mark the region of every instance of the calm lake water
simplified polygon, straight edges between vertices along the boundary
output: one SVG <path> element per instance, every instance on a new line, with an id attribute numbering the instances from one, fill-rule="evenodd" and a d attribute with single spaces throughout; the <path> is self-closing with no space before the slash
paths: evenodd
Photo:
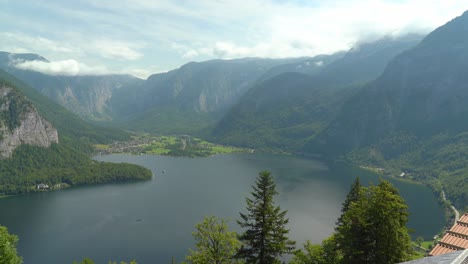
<path id="1" fill-rule="evenodd" d="M 377 182 L 379 177 L 357 169 L 341 167 L 328 167 L 321 162 L 288 156 L 235 154 L 193 159 L 147 155 L 111 155 L 94 157 L 98 160 L 140 164 L 151 169 L 155 175 L 152 181 L 134 183 L 91 186 L 0 199 L 0 225 L 4 225 L 20 237 L 19 252 L 24 257 L 24 263 L 71 263 L 84 257 L 90 257 L 98 263 L 106 263 L 110 260 L 130 260 L 135 258 L 139 263 L 170 263 L 172 255 L 180 262 L 193 244 L 191 233 L 204 216 L 212 215 L 231 219 L 230 228 L 239 230 L 235 223 L 240 211 L 244 211 L 245 200 L 259 171 L 268 169 L 275 178 L 280 194 L 276 200 L 288 213 L 290 220 L 290 237 L 300 245 L 307 239 L 317 242 L 330 235 L 340 211 L 342 202 L 355 176 L 359 175 L 364 183 Z M 425 186 L 394 182 L 409 204 L 411 216 L 409 226 L 415 230 L 414 236 L 432 237 L 444 225 L 443 212 L 432 192 Z"/>

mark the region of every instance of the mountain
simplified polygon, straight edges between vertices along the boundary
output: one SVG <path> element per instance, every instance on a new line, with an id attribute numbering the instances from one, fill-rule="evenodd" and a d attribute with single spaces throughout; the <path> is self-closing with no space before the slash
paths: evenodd
<path id="1" fill-rule="evenodd" d="M 312 58 L 305 58 L 304 60 L 293 63 L 285 64 L 274 67 L 263 76 L 261 80 L 265 80 L 279 74 L 287 72 L 297 72 L 320 77 L 328 82 L 330 86 L 346 86 L 354 84 L 361 84 L 373 80 L 381 74 L 390 60 L 403 51 L 412 47 L 422 40 L 423 36 L 418 34 L 408 34 L 402 36 L 394 37 L 388 36 L 372 41 L 359 43 L 346 52 L 341 51 L 330 55 L 319 55 Z"/>
<path id="2" fill-rule="evenodd" d="M 413 134 L 421 138 L 444 132 L 455 134 L 468 129 L 468 123 L 465 118 L 468 111 L 468 105 L 463 101 L 468 95 L 467 75 L 465 71 L 468 65 L 468 13 L 464 14 L 432 32 L 417 46 L 399 55 L 391 61 L 381 76 L 348 101 L 337 118 L 324 133 L 322 139 L 327 146 L 331 142 L 344 150 L 357 148 L 371 144 L 393 133 L 402 132 Z"/>
<path id="3" fill-rule="evenodd" d="M 388 62 L 397 54 L 416 45 L 422 37 L 413 35 L 394 39 L 386 38 L 374 42 L 361 44 L 347 52 L 328 56 L 320 56 L 295 64 L 276 66 L 290 72 L 277 75 L 258 84 L 247 92 L 239 101 L 216 125 L 211 136 L 213 140 L 224 143 L 256 148 L 278 149 L 292 151 L 299 151 L 305 143 L 313 138 L 323 130 L 334 118 L 345 101 L 362 87 L 364 83 L 369 82 L 378 77 Z M 274 67 L 271 71 L 277 72 Z"/>
<path id="4" fill-rule="evenodd" d="M 468 24 L 468 11 L 435 30 L 422 40 L 419 45 L 397 56 L 390 62 L 381 76 L 347 101 L 334 121 L 314 140 L 305 149 L 310 152 L 325 152 L 331 155 L 343 154 L 352 151 L 351 158 L 361 163 L 377 165 L 386 165 L 400 171 L 411 170 L 414 178 L 430 183 L 433 188 L 439 191 L 443 189 L 455 204 L 463 209 L 468 203 L 468 195 L 466 189 L 468 181 L 468 170 L 466 159 L 468 152 L 467 132 L 468 128 L 468 106 L 466 102 L 468 95 Z"/>
<path id="5" fill-rule="evenodd" d="M 309 75 L 315 75 L 321 72 L 325 68 L 332 63 L 342 58 L 347 52 L 337 52 L 330 55 L 319 55 L 309 58 L 304 58 L 301 60 L 295 62 L 283 64 L 274 67 L 269 70 L 263 75 L 259 78 L 258 82 L 264 81 L 284 73 L 291 72 L 301 73 Z"/>
<path id="6" fill-rule="evenodd" d="M 81 76 L 53 76 L 34 71 L 20 69 L 18 63 L 33 61 L 48 63 L 47 59 L 35 54 L 19 54 L 0 52 L 0 67 L 73 112 L 88 120 L 100 122 L 105 125 L 127 129 L 170 134 L 194 134 L 206 137 L 210 128 L 230 110 L 247 91 L 255 85 L 286 72 L 294 72 L 327 78 L 329 83 L 335 82 L 339 85 L 348 84 L 352 81 L 357 83 L 369 80 L 382 68 L 386 57 L 390 57 L 413 42 L 417 37 L 395 39 L 388 38 L 370 45 L 364 44 L 347 53 L 341 52 L 330 55 L 321 55 L 310 58 L 271 59 L 249 58 L 230 60 L 214 60 L 203 62 L 192 62 L 170 72 L 151 75 L 146 81 L 125 75 Z M 349 76 L 345 76 L 346 69 L 350 71 Z M 342 78 L 335 78 L 338 73 Z M 355 64 L 363 65 L 357 68 Z"/>
<path id="7" fill-rule="evenodd" d="M 36 185 L 42 183 L 52 186 L 74 185 L 129 180 L 147 179 L 151 177 L 151 171 L 136 165 L 104 163 L 91 160 L 88 156 L 91 150 L 90 143 L 103 143 L 111 140 L 124 139 L 129 137 L 127 133 L 112 129 L 98 127 L 85 122 L 62 107 L 52 102 L 47 98 L 9 74 L 0 70 L 0 196 L 7 194 L 14 194 L 37 191 Z"/>
<path id="8" fill-rule="evenodd" d="M 214 60 L 202 62 L 191 62 L 175 70 L 150 76 L 141 86 L 124 88 L 114 92 L 112 99 L 112 106 L 115 116 L 128 128 L 137 128 L 154 132 L 177 133 L 188 133 L 199 132 L 219 118 L 247 91 L 255 84 L 260 77 L 273 67 L 283 64 L 306 60 L 306 58 L 286 59 L 274 59 L 244 58 L 246 59 L 222 60 Z"/>
<path id="9" fill-rule="evenodd" d="M 82 117 L 88 120 L 99 121 L 112 119 L 112 110 L 109 101 L 114 91 L 126 86 L 136 86 L 144 81 L 130 75 L 113 75 L 63 76 L 49 75 L 30 70 L 24 70 L 17 67 L 18 63 L 33 61 L 50 62 L 46 59 L 36 54 L 20 54 L 0 52 L 0 68 L 16 77 L 56 102 Z"/>
<path id="10" fill-rule="evenodd" d="M 0 86 L 0 158 L 8 158 L 12 156 L 14 150 L 21 145 L 24 144 L 46 147 L 50 147 L 51 143 L 58 143 L 58 132 L 52 125 L 39 114 L 31 102 L 4 81 Z"/>

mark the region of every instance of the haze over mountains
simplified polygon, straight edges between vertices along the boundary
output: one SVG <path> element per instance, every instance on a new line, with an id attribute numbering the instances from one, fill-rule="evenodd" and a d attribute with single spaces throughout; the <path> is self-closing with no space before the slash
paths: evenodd
<path id="1" fill-rule="evenodd" d="M 306 140 L 311 138 L 321 131 L 333 118 L 344 101 L 364 84 L 374 79 L 381 73 L 388 62 L 397 54 L 416 45 L 422 36 L 411 35 L 395 39 L 387 38 L 371 43 L 365 43 L 339 56 L 335 56 L 335 60 L 321 64 L 320 68 L 307 72 L 303 71 L 299 64 L 268 80 L 260 82 L 245 95 L 216 126 L 213 133 L 214 138 L 226 143 L 261 148 L 273 148 L 286 149 L 295 151 L 299 150 Z"/>
<path id="2" fill-rule="evenodd" d="M 309 58 L 273 59 L 250 58 L 230 60 L 216 60 L 189 63 L 175 70 L 150 76 L 146 81 L 126 75 L 80 76 L 55 76 L 16 68 L 17 61 L 46 60 L 38 55 L 0 53 L 0 67 L 33 87 L 45 95 L 86 119 L 125 129 L 164 134 L 192 134 L 223 143 L 260 149 L 319 155 L 326 158 L 344 157 L 356 163 L 389 168 L 389 173 L 411 172 L 413 178 L 428 183 L 437 191 L 446 190 L 457 206 L 465 207 L 468 200 L 465 189 L 468 175 L 464 157 L 468 154 L 466 139 L 468 109 L 464 100 L 468 97 L 467 77 L 468 55 L 468 12 L 435 30 L 426 37 L 411 35 L 394 38 L 387 37 L 370 43 L 362 43 L 349 51 Z"/>
<path id="3" fill-rule="evenodd" d="M 0 52 L 0 68 L 20 79 L 56 102 L 86 119 L 91 120 L 107 120 L 111 119 L 111 107 L 108 102 L 114 91 L 126 85 L 135 85 L 143 81 L 135 77 L 128 75 L 107 75 L 85 76 L 62 76 L 49 75 L 36 71 L 18 68 L 19 63 L 34 61 L 48 62 L 48 60 L 36 54 L 15 54 L 4 52 Z"/>
<path id="4" fill-rule="evenodd" d="M 372 144 L 391 134 L 398 133 L 408 133 L 421 138 L 426 138 L 439 133 L 456 134 L 468 130 L 468 106 L 465 100 L 468 95 L 468 76 L 466 71 L 468 64 L 468 13 L 431 32 L 422 42 L 415 47 L 400 54 L 391 61 L 382 75 L 349 100 L 337 118 L 324 134 L 325 143 L 332 142 L 342 149 L 352 149 Z"/>
<path id="5" fill-rule="evenodd" d="M 272 59 L 251 58 L 230 60 L 215 60 L 203 62 L 193 62 L 166 73 L 154 74 L 144 81 L 127 75 L 67 76 L 56 76 L 19 68 L 19 63 L 37 60 L 47 62 L 46 58 L 33 54 L 13 54 L 4 52 L 0 53 L 0 67 L 25 82 L 53 100 L 84 118 L 93 121 L 110 121 L 119 127 L 145 130 L 150 132 L 167 133 L 203 133 L 206 128 L 212 126 L 234 105 L 243 100 L 242 96 L 255 85 L 286 72 L 296 72 L 314 76 L 320 75 L 320 79 L 328 86 L 341 86 L 370 81 L 379 75 L 386 64 L 393 56 L 417 43 L 422 37 L 417 35 L 409 35 L 398 38 L 385 38 L 372 43 L 364 43 L 347 52 L 340 52 L 330 55 L 321 55 L 310 58 Z"/>

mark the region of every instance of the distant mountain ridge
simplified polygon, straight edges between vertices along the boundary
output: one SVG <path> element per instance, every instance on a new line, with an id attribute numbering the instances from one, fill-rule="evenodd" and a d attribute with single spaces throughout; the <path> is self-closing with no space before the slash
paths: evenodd
<path id="1" fill-rule="evenodd" d="M 29 60 L 48 61 L 44 58 L 34 54 L 24 54 L 0 53 L 0 67 L 19 78 L 51 99 L 88 120 L 102 122 L 108 125 L 127 129 L 169 134 L 194 134 L 205 136 L 209 134 L 208 130 L 232 108 L 253 87 L 269 79 L 288 72 L 294 72 L 321 77 L 321 82 L 330 87 L 348 85 L 352 82 L 359 84 L 376 77 L 390 58 L 418 40 L 418 36 L 406 36 L 394 39 L 385 38 L 374 43 L 365 43 L 348 52 L 340 52 L 330 55 L 320 55 L 313 57 L 278 59 L 249 58 L 228 60 L 216 60 L 189 63 L 169 72 L 151 75 L 146 81 L 124 75 L 82 76 L 54 76 L 16 68 L 13 62 Z M 354 68 L 355 64 L 362 65 Z"/>
<path id="2" fill-rule="evenodd" d="M 239 145 L 247 147 L 299 151 L 306 142 L 318 135 L 334 118 L 348 97 L 359 91 L 364 84 L 373 80 L 379 76 L 389 61 L 396 55 L 416 45 L 423 36 L 409 35 L 398 38 L 386 38 L 370 43 L 365 43 L 347 52 L 329 56 L 319 56 L 314 60 L 310 59 L 306 61 L 309 65 L 320 63 L 315 67 L 307 68 L 303 67 L 304 62 L 278 66 L 287 72 L 278 75 L 259 83 L 248 91 L 230 111 L 216 125 L 211 136 L 214 140 L 229 144 Z"/>
<path id="3" fill-rule="evenodd" d="M 150 76 L 145 83 L 137 87 L 128 87 L 115 92 L 112 98 L 112 103 L 116 119 L 123 117 L 129 127 L 137 127 L 151 132 L 182 133 L 188 133 L 204 129 L 224 114 L 244 93 L 248 91 L 263 74 L 276 65 L 304 60 L 304 58 L 286 59 L 274 59 L 247 58 L 243 59 L 223 60 L 213 60 L 202 62 L 191 62 L 171 71 Z M 165 116 L 172 116 L 167 120 Z M 153 122 L 148 125 L 148 121 Z"/>
<path id="4" fill-rule="evenodd" d="M 354 162 L 371 166 L 384 166 L 399 176 L 401 172 L 410 172 L 411 177 L 427 183 L 436 191 L 440 193 L 444 190 L 452 202 L 459 208 L 468 208 L 468 169 L 466 158 L 468 154 L 468 105 L 466 101 L 468 95 L 468 11 L 433 31 L 415 47 L 404 52 L 397 56 L 390 62 L 381 76 L 354 95 L 347 101 L 330 125 L 304 147 L 307 152 L 325 153 L 329 156 L 345 155 Z"/>
<path id="5" fill-rule="evenodd" d="M 86 119 L 94 121 L 112 120 L 112 108 L 109 102 L 114 91 L 126 86 L 134 86 L 144 81 L 130 75 L 118 75 L 116 74 L 106 75 L 68 76 L 57 76 L 44 74 L 36 71 L 19 69 L 15 65 L 18 63 L 26 61 L 38 61 L 49 62 L 44 57 L 34 54 L 19 54 L 4 52 L 0 52 L 0 68 L 13 75 L 27 84 L 66 108 Z"/>
<path id="6" fill-rule="evenodd" d="M 422 137 L 429 136 L 443 132 L 457 133 L 468 129 L 468 123 L 466 117 L 468 113 L 468 106 L 463 99 L 468 97 L 468 75 L 465 70 L 468 66 L 468 12 L 433 31 L 414 48 L 404 52 L 390 62 L 382 75 L 348 101 L 337 118 L 324 133 L 322 138 L 324 142 L 334 142 L 345 149 L 353 149 L 374 143 L 386 136 L 398 131 L 404 131 Z"/>
<path id="7" fill-rule="evenodd" d="M 259 149 L 285 151 L 319 156 L 332 159 L 343 158 L 356 164 L 382 168 L 390 175 L 406 175 L 429 185 L 439 194 L 443 189 L 456 206 L 464 208 L 468 202 L 467 192 L 468 168 L 465 158 L 468 154 L 468 103 L 468 11 L 425 36 L 410 35 L 393 38 L 388 37 L 369 43 L 362 43 L 349 51 L 309 58 L 277 59 L 250 58 L 231 60 L 216 60 L 189 63 L 169 72 L 152 75 L 146 80 L 135 80 L 120 76 L 113 81 L 112 76 L 70 78 L 51 76 L 15 69 L 4 63 L 12 58 L 46 60 L 35 54 L 0 54 L 0 65 L 28 82 L 38 90 L 88 119 L 104 121 L 113 127 L 167 134 L 195 134 L 218 142 Z M 58 130 L 73 134 L 73 130 L 59 124 L 64 122 L 52 122 Z M 87 127 L 89 138 L 97 137 L 94 128 Z M 67 83 L 73 83 L 75 88 L 67 88 Z M 87 87 L 80 90 L 75 87 Z"/>

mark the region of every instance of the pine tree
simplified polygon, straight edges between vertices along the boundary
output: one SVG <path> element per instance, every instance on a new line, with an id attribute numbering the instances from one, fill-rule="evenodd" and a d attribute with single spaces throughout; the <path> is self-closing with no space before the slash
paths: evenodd
<path id="1" fill-rule="evenodd" d="M 338 227 L 342 225 L 342 218 L 346 211 L 348 211 L 349 207 L 350 207 L 352 202 L 357 202 L 361 196 L 362 194 L 362 186 L 360 182 L 360 178 L 358 177 L 357 177 L 351 186 L 350 190 L 347 195 L 345 200 L 342 205 L 341 215 L 338 219 L 336 225 Z"/>
<path id="2" fill-rule="evenodd" d="M 278 258 L 287 253 L 291 253 L 294 248 L 295 243 L 287 238 L 289 231 L 286 227 L 289 220 L 285 217 L 287 211 L 281 211 L 280 207 L 274 205 L 273 197 L 278 194 L 275 183 L 270 173 L 262 170 L 256 180 L 256 185 L 252 187 L 253 191 L 251 192 L 252 198 L 246 198 L 247 208 L 247 214 L 240 213 L 241 221 L 237 221 L 239 225 L 247 230 L 238 238 L 244 243 L 238 252 L 237 257 L 245 259 L 246 263 L 259 264 L 267 264 L 280 263 Z"/>
<path id="3" fill-rule="evenodd" d="M 343 255 L 343 264 L 349 264 L 359 263 L 362 264 L 372 263 L 391 264 L 405 261 L 409 259 L 413 252 L 410 244 L 411 242 L 406 225 L 408 218 L 407 206 L 404 200 L 399 194 L 396 188 L 387 181 L 381 179 L 379 185 L 366 188 L 361 188 L 362 193 L 357 200 L 350 203 L 348 209 L 345 210 L 341 218 L 341 223 L 336 230 L 336 237 L 339 249 Z"/>
<path id="4" fill-rule="evenodd" d="M 365 202 L 364 192 L 365 188 L 362 187 L 359 176 L 357 177 L 351 186 L 351 187 L 342 206 L 341 214 L 337 221 L 335 229 L 336 233 L 335 240 L 337 244 L 336 247 L 344 257 L 344 262 L 350 264 L 358 264 L 366 260 L 365 244 L 362 244 L 366 241 L 367 233 L 367 226 L 360 214 L 355 213 L 355 211 L 349 213 L 349 210 L 359 202 Z"/>
<path id="5" fill-rule="evenodd" d="M 381 180 L 378 186 L 372 186 L 370 189 L 371 194 L 370 199 L 370 205 L 368 214 L 369 230 L 370 235 L 375 238 L 373 246 L 374 246 L 373 254 L 369 256 L 371 263 L 379 263 L 386 264 L 402 262 L 410 259 L 414 252 L 411 245 L 411 239 L 409 235 L 409 230 L 406 226 L 408 219 L 408 207 L 396 188 L 389 181 Z"/>

